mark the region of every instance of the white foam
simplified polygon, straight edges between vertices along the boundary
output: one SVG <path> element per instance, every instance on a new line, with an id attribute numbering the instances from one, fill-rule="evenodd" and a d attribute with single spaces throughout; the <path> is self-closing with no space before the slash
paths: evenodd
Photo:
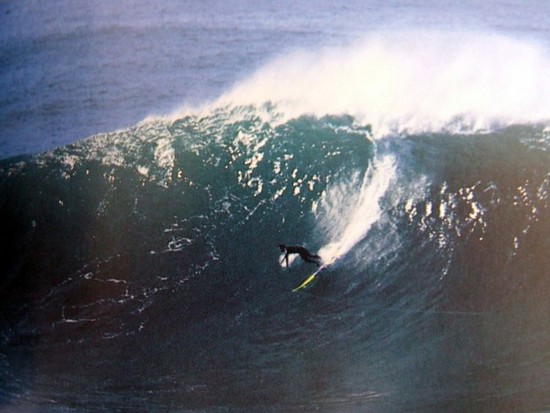
<path id="1" fill-rule="evenodd" d="M 358 175 L 346 182 L 341 183 L 327 190 L 321 199 L 317 218 L 329 241 L 318 253 L 323 257 L 329 260 L 338 258 L 344 255 L 366 236 L 372 225 L 380 219 L 381 214 L 380 201 L 385 194 L 395 176 L 396 170 L 394 160 L 391 156 L 387 156 L 375 162 L 362 179 Z"/>
<path id="2" fill-rule="evenodd" d="M 307 51 L 299 51 L 279 57 L 221 97 L 215 105 L 263 105 L 268 102 L 276 104 L 278 114 L 290 119 L 305 114 L 321 116 L 328 114 L 349 114 L 361 122 L 371 124 L 376 134 L 430 131 L 478 131 L 514 123 L 545 122 L 550 118 L 550 58 L 543 48 L 534 44 L 493 34 L 467 33 L 445 33 L 438 31 L 405 31 L 398 33 L 377 33 L 367 35 L 362 41 L 344 48 L 329 48 Z"/>

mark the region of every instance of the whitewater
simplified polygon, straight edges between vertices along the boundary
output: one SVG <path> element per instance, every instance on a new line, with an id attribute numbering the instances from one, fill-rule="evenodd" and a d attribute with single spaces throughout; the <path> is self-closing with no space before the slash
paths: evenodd
<path id="1" fill-rule="evenodd" d="M 147 112 L 131 126 L 100 123 L 112 129 L 28 155 L 12 152 L 0 162 L 0 232 L 4 258 L 0 264 L 0 411 L 281 411 L 363 412 L 376 411 L 545 411 L 550 405 L 550 280 L 548 276 L 550 239 L 550 97 L 548 41 L 529 32 L 514 36 L 510 31 L 391 25 L 364 30 L 355 2 L 331 19 L 315 13 L 307 20 L 276 19 L 260 7 L 251 18 L 246 3 L 213 15 L 226 38 L 245 22 L 249 34 L 290 36 L 305 43 L 264 53 L 262 61 L 235 60 L 231 68 L 213 72 L 232 78 L 220 88 L 208 88 L 203 99 L 174 101 L 160 110 L 153 97 Z M 301 245 L 335 262 L 299 293 L 291 291 L 316 268 L 295 259 L 287 269 L 280 264 L 278 244 Z M 201 23 L 204 36 L 214 30 L 201 6 L 191 5 L 190 17 L 161 20 L 172 30 Z M 122 30 L 143 36 L 143 16 L 130 25 L 112 26 L 108 12 L 93 23 L 97 36 Z M 528 7 L 522 16 L 538 34 L 540 12 Z M 69 19 L 64 41 L 89 30 Z M 396 12 L 389 6 L 369 10 L 381 19 Z M 475 14 L 471 9 L 448 8 L 459 16 Z M 440 5 L 426 20 L 436 20 L 446 9 Z M 293 33 L 306 20 L 307 35 Z M 226 50 L 240 49 L 232 36 Z M 348 21 L 354 30 L 337 35 Z"/>
<path id="2" fill-rule="evenodd" d="M 389 134 L 449 131 L 454 132 L 483 131 L 516 123 L 542 122 L 548 120 L 548 98 L 549 82 L 545 76 L 550 64 L 548 54 L 542 46 L 494 34 L 432 31 L 406 31 L 372 34 L 352 45 L 341 48 L 324 48 L 319 50 L 291 52 L 275 59 L 248 79 L 239 83 L 217 100 L 201 110 L 208 111 L 211 106 L 235 105 L 240 106 L 275 103 L 279 114 L 286 120 L 305 114 L 320 116 L 331 114 L 347 114 L 353 116 L 358 122 L 371 125 L 379 137 Z M 176 118 L 193 109 L 186 107 L 171 116 Z"/>

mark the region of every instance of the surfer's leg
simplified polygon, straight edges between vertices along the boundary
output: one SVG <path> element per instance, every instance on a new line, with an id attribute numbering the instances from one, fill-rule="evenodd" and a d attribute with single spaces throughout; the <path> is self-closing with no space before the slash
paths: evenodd
<path id="1" fill-rule="evenodd" d="M 319 267 L 321 266 L 323 261 L 321 257 L 318 255 L 314 255 L 313 257 L 314 261 L 317 265 Z"/>
<path id="2" fill-rule="evenodd" d="M 320 261 L 321 263 L 321 258 L 317 255 L 309 255 L 305 257 L 302 258 L 307 262 L 311 263 L 315 263 L 319 268 L 321 266 Z"/>

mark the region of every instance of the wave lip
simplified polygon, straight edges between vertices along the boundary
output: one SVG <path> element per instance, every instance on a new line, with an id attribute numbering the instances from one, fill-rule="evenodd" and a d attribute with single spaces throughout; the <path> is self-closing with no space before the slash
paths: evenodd
<path id="1" fill-rule="evenodd" d="M 392 133 L 413 133 L 447 131 L 454 132 L 479 132 L 518 123 L 544 123 L 550 121 L 550 81 L 546 75 L 550 69 L 550 57 L 543 48 L 535 44 L 494 34 L 427 31 L 405 31 L 393 33 L 383 32 L 370 34 L 357 43 L 341 48 L 328 48 L 310 51 L 296 51 L 277 58 L 218 99 L 215 105 L 261 105 L 271 101 L 288 119 L 307 114 L 322 116 L 329 114 L 349 114 L 361 122 L 371 124 L 376 135 L 383 136 Z"/>

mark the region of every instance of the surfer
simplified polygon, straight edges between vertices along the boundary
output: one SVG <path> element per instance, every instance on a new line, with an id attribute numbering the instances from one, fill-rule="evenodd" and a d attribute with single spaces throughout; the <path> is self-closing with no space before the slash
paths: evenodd
<path id="1" fill-rule="evenodd" d="M 283 244 L 279 244 L 280 251 L 285 253 L 285 255 L 281 261 L 281 263 L 286 260 L 286 265 L 288 268 L 289 262 L 289 254 L 299 254 L 300 256 L 305 262 L 314 263 L 320 268 L 322 260 L 319 255 L 314 255 L 309 252 L 306 248 L 299 246 L 287 246 Z"/>

